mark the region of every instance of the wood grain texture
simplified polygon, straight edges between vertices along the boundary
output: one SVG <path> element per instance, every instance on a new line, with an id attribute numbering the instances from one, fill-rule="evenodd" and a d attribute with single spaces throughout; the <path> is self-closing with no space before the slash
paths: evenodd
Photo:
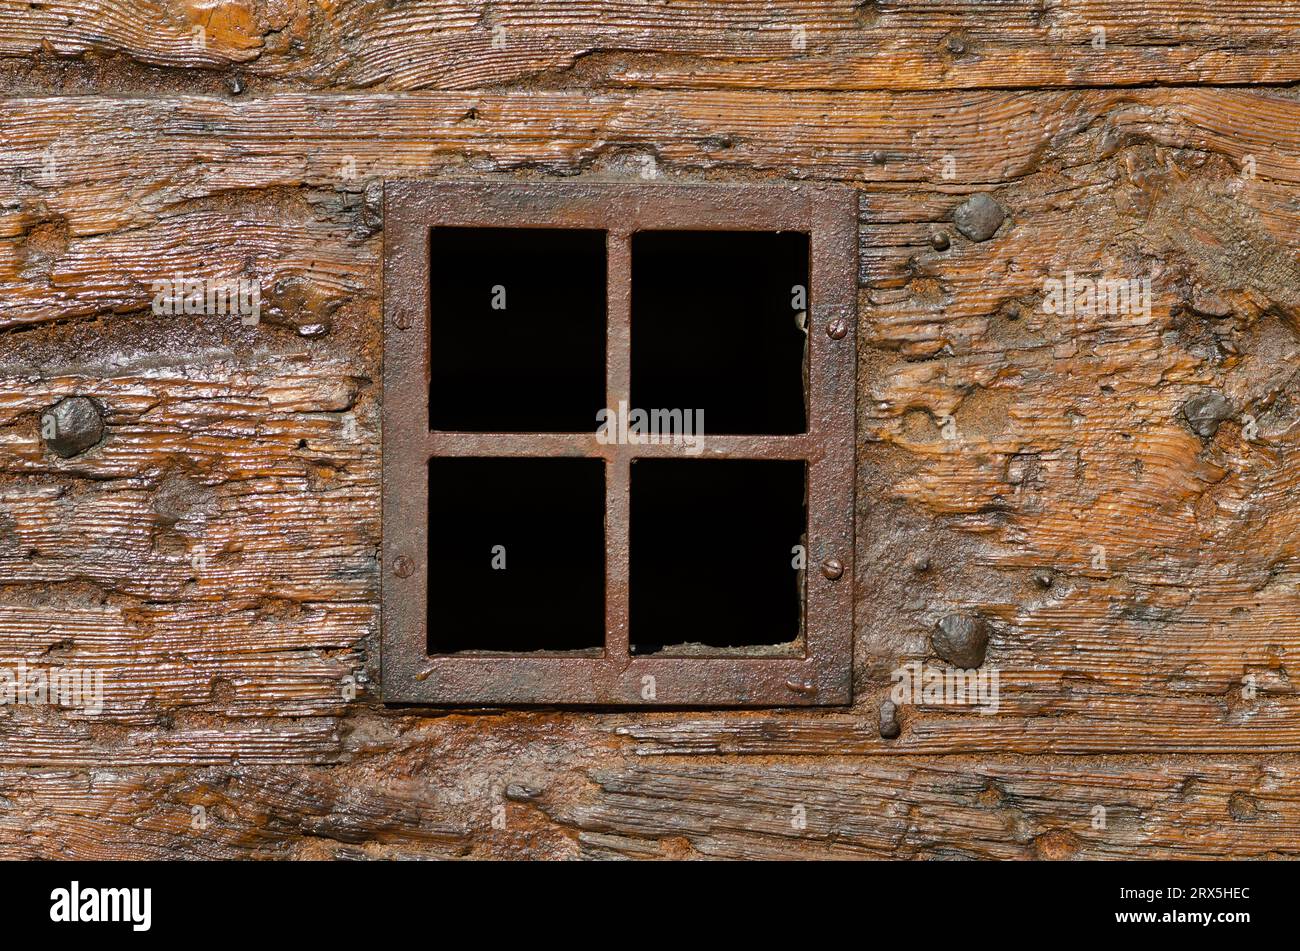
<path id="1" fill-rule="evenodd" d="M 1300 79 L 1300 15 L 1291 4 L 1266 0 L 1005 0 L 991 10 L 985 0 L 950 0 L 939 5 L 912 0 L 825 0 L 775 3 L 762 0 L 686 3 L 432 0 L 397 5 L 376 1 L 319 4 L 298 0 L 133 3 L 120 0 L 57 0 L 36 5 L 10 0 L 0 6 L 0 57 L 20 58 L 80 84 L 101 88 L 114 74 L 102 72 L 97 61 L 116 57 L 147 69 L 127 72 L 140 85 L 160 82 L 152 67 L 196 85 L 212 84 L 214 70 L 266 88 L 282 87 L 379 90 L 476 89 L 522 84 L 539 89 L 582 86 L 804 90 L 1028 88 L 1166 84 L 1286 84 Z M 15 72 L 14 84 L 31 81 Z"/>
<path id="2" fill-rule="evenodd" d="M 1091 859 L 1294 858 L 1300 822 L 1294 757 L 1261 765 L 1214 759 L 1039 758 L 1027 763 L 992 757 L 974 771 L 966 759 L 930 758 L 859 762 L 826 755 L 775 762 L 629 763 L 533 735 L 528 763 L 465 761 L 454 751 L 456 743 L 435 725 L 410 738 L 412 747 L 336 767 L 261 766 L 19 771 L 0 772 L 6 809 L 0 816 L 0 858 L 409 858 L 413 857 L 694 859 L 699 858 Z M 549 757 L 556 777 L 534 762 Z"/>
<path id="3" fill-rule="evenodd" d="M 1288 671 L 1299 644 L 1300 103 L 1290 88 L 1300 67 L 1297 11 L 1289 4 L 1164 2 L 672 4 L 258 4 L 0 3 L 0 302 L 0 662 L 102 671 L 104 711 L 0 704 L 0 857 L 1291 857 L 1296 851 L 1300 705 Z M 390 178 L 639 180 L 648 158 L 661 180 L 847 181 L 861 192 L 855 705 L 849 710 L 720 712 L 441 711 L 378 704 L 381 183 Z M 930 703 L 903 707 L 898 739 L 881 739 L 877 714 L 899 665 L 929 658 L 933 623 L 952 611 L 980 613 L 993 625 L 986 667 L 1000 673 L 999 711 Z M 175 275 L 259 279 L 265 303 L 261 322 L 152 315 L 152 282 Z M 1067 317 L 1043 312 L 1045 280 L 1070 272 L 1151 279 L 1151 312 Z M 69 394 L 103 406 L 107 437 L 88 453 L 62 460 L 42 446 L 40 414 Z M 975 243 L 953 228 L 954 209 L 983 191 L 1009 212 L 992 239 Z M 1210 439 L 1195 434 L 1179 414 L 1205 388 L 1221 390 L 1233 410 Z M 1107 26 L 1106 51 L 1089 46 L 1093 24 Z M 207 47 L 186 46 L 192 25 L 205 26 Z M 792 26 L 806 25 L 806 49 L 791 49 Z"/>

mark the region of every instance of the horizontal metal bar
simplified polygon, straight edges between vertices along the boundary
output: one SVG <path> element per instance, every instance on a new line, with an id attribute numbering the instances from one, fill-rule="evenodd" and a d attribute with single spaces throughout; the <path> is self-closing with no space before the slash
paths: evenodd
<path id="1" fill-rule="evenodd" d="M 612 459 L 616 454 L 617 446 L 600 444 L 593 429 L 591 433 L 472 433 L 437 431 L 428 433 L 424 449 L 424 457 L 586 457 Z"/>
<path id="2" fill-rule="evenodd" d="M 783 435 L 726 435 L 691 437 L 691 443 L 665 438 L 658 442 L 624 443 L 601 443 L 595 433 L 466 433 L 438 431 L 429 433 L 425 449 L 426 457 L 581 457 L 611 460 L 623 456 L 634 458 L 710 458 L 804 460 L 815 461 L 823 455 L 821 439 L 809 434 Z"/>
<path id="3" fill-rule="evenodd" d="M 385 699 L 414 703 L 427 702 L 467 704 L 525 703 L 548 704 L 672 706 L 800 706 L 848 702 L 852 684 L 846 664 L 832 670 L 807 657 L 754 658 L 735 655 L 708 657 L 677 657 L 655 656 L 627 658 L 447 655 L 385 664 Z"/>
<path id="4" fill-rule="evenodd" d="M 677 458 L 815 460 L 823 454 L 820 438 L 809 434 L 785 435 L 704 435 L 698 437 L 697 447 L 666 439 L 658 443 L 640 443 L 626 447 L 634 458 Z"/>

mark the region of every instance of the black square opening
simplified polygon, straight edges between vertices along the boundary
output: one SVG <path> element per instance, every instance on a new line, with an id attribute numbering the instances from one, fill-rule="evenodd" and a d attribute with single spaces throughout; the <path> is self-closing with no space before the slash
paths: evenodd
<path id="1" fill-rule="evenodd" d="M 602 459 L 433 458 L 429 463 L 427 648 L 430 655 L 472 651 L 578 651 L 603 652 L 605 635 L 604 554 L 605 477 Z"/>
<path id="2" fill-rule="evenodd" d="M 429 417 L 432 430 L 484 432 L 579 432 L 596 429 L 596 413 L 605 405 L 606 296 L 606 236 L 604 231 L 569 229 L 439 228 L 430 230 L 430 370 Z"/>
<path id="3" fill-rule="evenodd" d="M 801 461 L 636 459 L 631 466 L 629 631 L 632 653 L 703 654 L 725 651 L 759 654 L 798 653 L 801 647 L 806 531 L 805 463 Z"/>
<path id="4" fill-rule="evenodd" d="M 632 235 L 632 329 L 631 402 L 636 409 L 703 409 L 703 432 L 722 434 L 785 434 L 806 432 L 806 353 L 810 258 L 809 236 L 797 232 L 645 231 Z"/>

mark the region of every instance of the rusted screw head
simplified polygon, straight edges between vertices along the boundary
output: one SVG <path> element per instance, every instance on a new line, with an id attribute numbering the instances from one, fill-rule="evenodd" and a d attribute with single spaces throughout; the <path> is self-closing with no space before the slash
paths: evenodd
<path id="1" fill-rule="evenodd" d="M 83 452 L 98 443 L 103 436 L 104 428 L 99 409 L 93 401 L 85 397 L 71 397 L 62 400 L 46 411 L 40 419 L 41 434 L 49 450 L 63 458 L 70 458 Z"/>
<path id="2" fill-rule="evenodd" d="M 412 561 L 407 555 L 399 555 L 394 562 L 393 569 L 396 576 L 403 579 L 408 577 L 414 572 L 414 566 Z"/>
<path id="3" fill-rule="evenodd" d="M 842 339 L 847 335 L 848 329 L 848 322 L 846 318 L 842 316 L 838 316 L 831 320 L 827 326 L 827 333 L 830 338 L 837 340 Z"/>
<path id="4" fill-rule="evenodd" d="M 829 558 L 822 562 L 822 572 L 827 579 L 834 581 L 842 577 L 844 569 L 842 563 L 837 559 L 833 558 Z"/>

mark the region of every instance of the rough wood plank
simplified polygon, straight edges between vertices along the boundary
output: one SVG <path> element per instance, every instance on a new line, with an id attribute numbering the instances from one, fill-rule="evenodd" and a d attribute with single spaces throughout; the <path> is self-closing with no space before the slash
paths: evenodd
<path id="1" fill-rule="evenodd" d="M 1298 765 L 1292 756 L 1261 765 L 1233 759 L 1167 758 L 1157 763 L 1134 758 L 1016 760 L 1004 757 L 978 763 L 959 758 L 860 763 L 825 756 L 764 764 L 730 762 L 630 764 L 531 737 L 545 747 L 551 769 L 503 762 L 479 740 L 477 758 L 439 745 L 427 732 L 423 740 L 449 756 L 436 761 L 415 751 L 335 768 L 244 766 L 229 768 L 1 771 L 0 856 L 7 858 L 388 858 L 458 856 L 481 858 L 878 858 L 907 859 L 1295 858 L 1300 824 Z"/>
<path id="2" fill-rule="evenodd" d="M 721 4 L 692 1 L 684 3 L 452 2 L 310 4 L 302 0 L 230 0 L 209 4 L 142 4 L 112 0 L 55 0 L 37 5 L 15 2 L 0 4 L 0 57 L 20 58 L 28 69 L 11 71 L 10 87 L 165 88 L 167 83 L 188 81 L 192 91 L 285 87 L 388 90 L 483 89 L 521 83 L 535 89 L 568 86 L 782 89 L 959 89 L 1171 84 L 1285 84 L 1300 79 L 1300 17 L 1292 5 L 1264 0 L 1077 0 L 1000 2 L 993 10 L 979 0 L 952 0 L 940 5 L 909 0 L 821 0 L 793 3 L 746 0 Z M 164 68 L 160 76 L 135 66 Z"/>

